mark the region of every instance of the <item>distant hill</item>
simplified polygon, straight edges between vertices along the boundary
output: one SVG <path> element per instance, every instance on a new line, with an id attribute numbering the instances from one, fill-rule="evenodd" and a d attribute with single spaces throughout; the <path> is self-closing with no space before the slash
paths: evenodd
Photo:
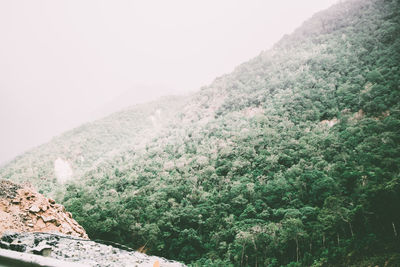
<path id="1" fill-rule="evenodd" d="M 127 90 L 126 90 L 116 97 L 110 100 L 102 106 L 92 112 L 91 116 L 93 121 L 104 117 L 108 115 L 119 111 L 123 109 L 127 109 L 135 105 L 151 102 L 159 98 L 161 91 L 165 95 L 174 95 L 178 94 L 178 91 L 161 85 L 136 85 Z"/>
<path id="2" fill-rule="evenodd" d="M 394 0 L 352 0 L 342 2 L 314 15 L 292 34 L 284 37 L 273 48 L 238 66 L 232 73 L 216 78 L 213 83 L 186 97 L 171 97 L 130 108 L 68 132 L 48 143 L 19 157 L 0 170 L 1 177 L 18 181 L 29 180 L 42 190 L 54 195 L 69 209 L 91 237 L 111 240 L 197 266 L 396 266 L 400 263 L 400 212 L 400 179 L 399 175 L 400 149 L 400 3 Z M 58 183 L 54 171 L 54 162 L 59 157 L 61 161 L 67 178 L 63 184 Z"/>
<path id="3" fill-rule="evenodd" d="M 154 136 L 158 134 L 161 130 L 163 125 L 168 124 L 171 117 L 171 113 L 175 113 L 180 107 L 185 98 L 178 96 L 171 96 L 146 104 L 140 104 L 113 114 L 102 119 L 89 123 L 83 125 L 56 137 L 50 142 L 40 146 L 16 158 L 0 170 L 0 174 L 3 178 L 7 178 L 19 182 L 28 181 L 38 187 L 42 192 L 53 193 L 59 186 L 60 180 L 56 175 L 57 163 L 61 163 L 61 168 L 71 168 L 71 177 L 58 177 L 62 180 L 69 179 L 79 179 L 87 171 L 94 168 L 97 168 L 98 164 L 107 160 L 124 151 L 129 150 L 136 146 L 141 147 Z"/>

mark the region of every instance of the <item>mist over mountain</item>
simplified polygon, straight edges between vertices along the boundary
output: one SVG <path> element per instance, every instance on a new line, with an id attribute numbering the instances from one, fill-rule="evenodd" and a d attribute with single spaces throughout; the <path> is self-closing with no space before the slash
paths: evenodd
<path id="1" fill-rule="evenodd" d="M 188 95 L 162 97 L 157 100 L 132 106 L 98 120 L 77 127 L 18 157 L 0 169 L 0 176 L 17 182 L 29 181 L 43 193 L 62 203 L 85 229 L 90 237 L 117 242 L 194 266 L 398 266 L 400 262 L 400 241 L 398 233 L 400 226 L 400 105 L 400 2 L 395 0 L 351 0 L 341 2 L 307 20 L 291 34 L 284 37 L 271 48 L 235 68 L 233 72 L 216 78 L 212 83 Z"/>
<path id="2" fill-rule="evenodd" d="M 271 46 L 284 34 L 292 32 L 301 22 L 317 11 L 326 8 L 337 0 L 308 0 L 302 3 L 292 0 L 273 2 L 258 0 L 247 2 L 224 0 L 217 1 L 205 0 L 196 3 L 179 0 L 162 1 L 158 0 L 138 1 L 125 0 L 111 1 L 104 0 L 68 1 L 41 0 L 40 4 L 31 1 L 0 1 L 0 126 L 0 164 L 39 145 L 68 130 L 108 114 L 95 112 L 126 91 L 135 91 L 135 99 L 147 94 L 140 89 L 140 85 L 156 87 L 157 97 L 179 92 L 187 93 L 211 82 L 215 77 L 232 71 L 233 67 Z"/>
<path id="3" fill-rule="evenodd" d="M 130 107 L 137 104 L 141 104 L 152 101 L 157 100 L 160 96 L 160 91 L 165 95 L 182 95 L 188 92 L 179 91 L 162 85 L 136 85 L 130 89 L 123 92 L 92 112 L 90 116 L 92 120 L 96 120 L 104 117 L 113 113 Z"/>

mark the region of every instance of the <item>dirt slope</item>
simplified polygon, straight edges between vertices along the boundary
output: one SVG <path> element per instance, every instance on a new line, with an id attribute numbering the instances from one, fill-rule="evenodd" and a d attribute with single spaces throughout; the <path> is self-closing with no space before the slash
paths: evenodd
<path id="1" fill-rule="evenodd" d="M 18 185 L 6 180 L 0 180 L 0 237 L 5 231 L 22 232 L 58 232 L 63 234 L 89 239 L 84 229 L 72 218 L 72 214 L 66 211 L 63 205 L 56 204 L 54 200 L 49 199 L 38 193 L 31 187 Z"/>

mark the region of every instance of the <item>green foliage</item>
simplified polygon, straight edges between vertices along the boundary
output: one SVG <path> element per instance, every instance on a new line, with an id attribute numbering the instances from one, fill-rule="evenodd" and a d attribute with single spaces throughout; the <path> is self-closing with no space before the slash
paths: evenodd
<path id="1" fill-rule="evenodd" d="M 136 248 L 145 247 L 149 253 L 183 261 L 193 266 L 338 266 L 385 264 L 399 265 L 400 203 L 399 150 L 400 136 L 400 7 L 398 1 L 380 0 L 354 0 L 338 4 L 327 10 L 317 14 L 291 35 L 285 37 L 270 50 L 237 67 L 233 73 L 216 79 L 211 85 L 185 98 L 170 98 L 133 108 L 76 129 L 18 158 L 0 171 L 1 176 L 17 180 L 29 180 L 49 194 L 64 194 L 61 201 L 87 231 L 90 237 L 116 241 Z M 57 185 L 52 168 L 53 157 L 61 155 L 70 160 L 76 177 L 65 185 Z M 80 163 L 80 155 L 89 160 Z"/>

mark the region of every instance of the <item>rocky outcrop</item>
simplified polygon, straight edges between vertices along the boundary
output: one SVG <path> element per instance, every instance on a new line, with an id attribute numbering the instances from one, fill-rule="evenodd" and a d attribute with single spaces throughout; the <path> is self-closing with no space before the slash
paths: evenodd
<path id="1" fill-rule="evenodd" d="M 15 264 L 9 266 L 19 266 L 18 264 L 35 263 L 39 266 L 114 266 L 120 267 L 125 266 L 173 267 L 184 266 L 180 263 L 162 258 L 148 255 L 134 251 L 122 245 L 115 244 L 111 246 L 103 241 L 96 242 L 89 240 L 85 230 L 72 218 L 72 214 L 66 211 L 62 205 L 56 204 L 54 200 L 45 197 L 27 185 L 21 186 L 6 180 L 0 180 L 0 260 L 12 260 Z"/>
<path id="2" fill-rule="evenodd" d="M 70 266 L 70 263 L 78 263 L 84 266 L 111 266 L 120 267 L 124 266 L 159 267 L 183 267 L 184 265 L 178 262 L 167 260 L 163 258 L 153 256 L 149 256 L 145 254 L 133 251 L 117 248 L 113 246 L 102 244 L 86 239 L 68 236 L 62 234 L 40 233 L 13 233 L 9 232 L 2 235 L 0 242 L 0 247 L 6 249 L 22 252 L 26 252 L 46 256 L 54 259 L 61 260 L 65 262 L 64 266 Z"/>
<path id="3" fill-rule="evenodd" d="M 5 231 L 24 232 L 57 232 L 86 239 L 89 239 L 84 229 L 72 218 L 72 214 L 66 211 L 64 207 L 53 200 L 49 199 L 38 193 L 32 188 L 26 185 L 24 186 L 18 185 L 6 180 L 0 180 L 0 237 Z"/>

